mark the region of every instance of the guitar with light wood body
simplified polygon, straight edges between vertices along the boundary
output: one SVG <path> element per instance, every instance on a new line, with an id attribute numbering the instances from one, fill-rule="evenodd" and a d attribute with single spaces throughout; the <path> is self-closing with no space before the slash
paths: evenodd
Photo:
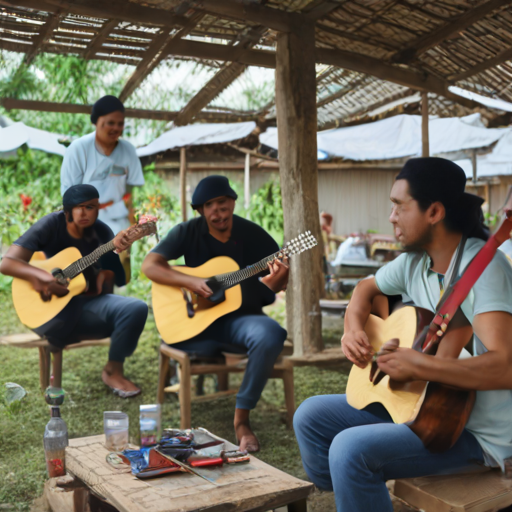
<path id="1" fill-rule="evenodd" d="M 434 453 L 442 452 L 453 446 L 467 423 L 475 400 L 475 392 L 456 388 L 433 382 L 420 381 L 398 382 L 393 380 L 387 375 L 379 379 L 372 375 L 376 365 L 369 364 L 366 368 L 362 369 L 354 365 L 350 372 L 346 390 L 347 400 L 352 407 L 360 410 L 373 403 L 379 403 L 383 405 L 395 423 L 405 423 L 420 437 L 427 448 Z M 423 308 L 402 307 L 384 320 L 371 314 L 364 329 L 375 352 L 379 352 L 384 344 L 391 339 L 398 338 L 400 348 L 412 348 L 420 351 L 427 329 L 435 315 Z M 434 355 L 437 345 L 431 352 L 425 352 Z"/>
<path id="2" fill-rule="evenodd" d="M 69 293 L 62 297 L 52 296 L 48 302 L 43 301 L 39 293 L 35 291 L 30 282 L 19 278 L 14 278 L 12 284 L 12 296 L 15 309 L 21 322 L 30 328 L 36 328 L 41 326 L 52 319 L 68 305 L 72 298 L 86 292 L 88 285 L 82 273 L 87 268 L 95 263 L 102 255 L 115 250 L 115 244 L 111 241 L 102 245 L 88 255 L 84 257 L 76 247 L 70 247 L 65 249 L 49 259 L 44 259 L 44 253 L 36 252 L 30 260 L 30 265 L 45 270 L 54 276 L 58 282 L 68 288 Z M 156 233 L 156 217 L 142 216 L 138 224 L 130 227 L 127 231 L 128 239 L 133 242 L 143 237 Z"/>
<path id="3" fill-rule="evenodd" d="M 268 264 L 275 259 L 279 259 L 303 252 L 317 245 L 317 241 L 308 231 L 287 243 L 281 250 L 244 269 L 240 269 L 237 263 L 229 257 L 219 257 L 213 258 L 202 265 L 194 268 L 182 266 L 175 267 L 179 272 L 197 277 L 206 279 L 209 287 L 213 293 L 207 300 L 181 287 L 152 283 L 152 301 L 155 320 L 157 328 L 164 342 L 168 344 L 172 344 L 187 340 L 201 333 L 217 319 L 240 308 L 242 304 L 242 293 L 239 283 L 268 269 Z"/>

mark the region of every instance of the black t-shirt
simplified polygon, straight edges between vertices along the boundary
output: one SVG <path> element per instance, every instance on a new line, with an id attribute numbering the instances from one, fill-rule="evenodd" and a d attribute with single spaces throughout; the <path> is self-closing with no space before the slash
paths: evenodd
<path id="1" fill-rule="evenodd" d="M 184 256 L 186 265 L 190 267 L 197 267 L 217 256 L 227 256 L 236 261 L 240 268 L 244 268 L 255 263 L 279 250 L 277 243 L 264 229 L 252 222 L 235 215 L 233 215 L 233 225 L 230 239 L 225 243 L 218 240 L 209 233 L 207 222 L 202 216 L 180 224 L 174 227 L 167 235 L 152 251 L 162 256 L 168 260 L 174 260 Z M 273 303 L 275 299 L 275 294 L 255 276 L 241 282 L 242 294 L 242 305 L 238 312 L 258 314 L 263 306 Z"/>
<path id="2" fill-rule="evenodd" d="M 99 219 L 89 228 L 85 229 L 83 238 L 79 239 L 73 238 L 67 230 L 65 213 L 61 211 L 48 214 L 37 222 L 19 238 L 13 243 L 33 252 L 40 251 L 44 252 L 46 257 L 50 258 L 66 248 L 76 247 L 84 257 L 89 254 L 97 248 L 113 239 L 114 235 L 111 229 Z M 102 257 L 98 262 L 84 271 L 84 276 L 94 287 L 96 271 L 100 269 L 108 269 L 114 271 L 117 285 L 125 285 L 124 271 L 117 254 L 110 252 Z M 66 323 L 66 329 L 71 329 L 78 319 L 81 301 L 85 299 L 83 295 L 72 299 L 68 305 L 57 315 L 57 319 Z M 54 330 L 52 320 L 41 329 L 36 330 L 41 334 L 51 334 Z"/>

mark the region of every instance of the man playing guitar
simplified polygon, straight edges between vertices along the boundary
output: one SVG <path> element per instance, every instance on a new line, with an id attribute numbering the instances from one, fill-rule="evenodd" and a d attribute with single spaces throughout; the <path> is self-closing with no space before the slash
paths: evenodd
<path id="1" fill-rule="evenodd" d="M 111 338 L 109 359 L 102 372 L 102 381 L 120 396 L 125 398 L 140 395 L 140 389 L 123 375 L 124 360 L 134 352 L 147 317 L 148 309 L 144 301 L 112 294 L 114 271 L 102 269 L 101 265 L 110 266 L 124 281 L 124 273 L 117 256 L 112 253 L 104 256 L 96 265 L 85 270 L 84 275 L 89 285 L 87 293 L 73 297 L 67 306 L 51 320 L 33 330 L 39 334 L 46 336 L 54 351 L 86 339 Z M 95 187 L 88 185 L 74 185 L 63 194 L 63 211 L 47 215 L 37 222 L 9 248 L 0 265 L 0 272 L 30 282 L 44 301 L 52 301 L 52 296 L 61 297 L 68 293 L 68 289 L 57 281 L 53 275 L 28 263 L 35 251 L 42 251 L 48 259 L 68 247 L 76 247 L 84 257 L 112 238 L 117 253 L 125 250 L 132 244 L 123 230 L 115 238 L 110 228 L 98 219 L 99 194 Z"/>
<path id="2" fill-rule="evenodd" d="M 167 263 L 184 255 L 186 266 L 197 267 L 217 256 L 230 256 L 242 269 L 279 250 L 275 241 L 259 226 L 234 214 L 235 202 L 237 196 L 226 177 L 213 175 L 203 179 L 197 186 L 192 197 L 192 205 L 201 215 L 172 229 L 165 239 L 161 241 L 145 259 L 142 270 L 148 278 L 157 283 L 182 287 L 207 299 L 212 293 L 205 279 L 186 275 Z M 276 259 L 270 267 L 270 274 L 260 280 L 255 277 L 242 282 L 242 306 L 237 310 L 218 319 L 197 336 L 174 345 L 178 349 L 203 357 L 215 357 L 224 352 L 248 353 L 248 362 L 243 381 L 237 397 L 234 421 L 235 432 L 241 449 L 253 452 L 259 450 L 259 443 L 250 426 L 249 419 L 250 410 L 255 408 L 286 338 L 286 331 L 275 321 L 262 313 L 262 307 L 275 301 L 275 293 L 285 288 L 288 280 L 288 265 Z"/>
<path id="3" fill-rule="evenodd" d="M 432 381 L 464 389 L 477 390 L 476 401 L 465 429 L 452 448 L 442 453 L 429 453 L 420 439 L 406 424 L 394 424 L 384 406 L 375 402 L 359 411 L 347 404 L 345 395 L 320 396 L 309 398 L 299 408 L 293 421 L 306 473 L 320 489 L 334 490 L 337 512 L 366 512 L 372 510 L 389 512 L 393 510 L 385 482 L 391 479 L 416 477 L 439 473 L 458 472 L 479 464 L 503 468 L 504 460 L 512 456 L 511 418 L 512 412 L 512 268 L 504 255 L 499 250 L 463 302 L 435 356 L 404 348 L 392 348 L 375 355 L 364 329 L 372 309 L 387 296 L 403 294 L 416 306 L 434 312 L 446 285 L 444 280 L 454 266 L 456 250 L 466 237 L 459 275 L 479 250 L 488 236 L 482 224 L 481 199 L 464 192 L 466 177 L 464 171 L 454 163 L 440 158 L 419 158 L 409 160 L 397 177 L 391 192 L 392 208 L 390 218 L 397 238 L 406 252 L 379 270 L 376 275 L 360 282 L 355 290 L 346 315 L 342 349 L 347 358 L 360 368 L 365 368 L 375 356 L 379 368 L 397 382 Z M 466 350 L 461 358 L 456 356 L 469 340 Z"/>

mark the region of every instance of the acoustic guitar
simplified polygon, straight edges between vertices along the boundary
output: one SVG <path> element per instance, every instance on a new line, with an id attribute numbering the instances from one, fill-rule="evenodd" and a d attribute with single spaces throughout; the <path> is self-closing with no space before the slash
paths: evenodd
<path id="1" fill-rule="evenodd" d="M 175 267 L 181 273 L 206 279 L 207 284 L 213 293 L 207 300 L 183 288 L 155 283 L 152 284 L 152 301 L 155 320 L 157 328 L 163 340 L 168 344 L 174 344 L 191 338 L 202 332 L 217 319 L 238 309 L 242 303 L 242 295 L 239 283 L 268 269 L 268 264 L 276 259 L 282 259 L 309 250 L 318 244 L 315 238 L 308 230 L 289 242 L 279 251 L 242 270 L 232 258 L 222 256 L 213 258 L 202 265 L 194 268 L 183 266 Z"/>
<path id="2" fill-rule="evenodd" d="M 386 409 L 395 423 L 405 423 L 422 439 L 427 449 L 434 453 L 442 452 L 450 448 L 456 441 L 462 432 L 469 418 L 475 399 L 475 392 L 456 388 L 433 382 L 420 381 L 404 382 L 394 381 L 387 375 L 380 379 L 372 378 L 372 363 L 364 369 L 353 366 L 349 375 L 346 392 L 348 404 L 357 409 L 362 409 L 372 403 L 381 403 Z M 426 332 L 435 314 L 427 310 L 408 306 L 400 309 L 393 313 L 385 320 L 371 314 L 365 327 L 365 331 L 376 354 L 385 342 L 394 338 L 399 338 L 401 348 L 412 348 L 420 351 Z M 437 348 L 436 344 L 428 353 L 434 355 Z"/>
<path id="3" fill-rule="evenodd" d="M 109 252 L 115 250 L 113 240 L 96 249 L 84 258 L 77 248 L 71 247 L 65 249 L 49 259 L 41 258 L 41 253 L 35 253 L 29 263 L 38 268 L 45 270 L 53 275 L 59 283 L 67 287 L 70 293 L 63 297 L 52 296 L 51 301 L 45 302 L 28 281 L 14 277 L 12 284 L 12 296 L 15 309 L 21 322 L 30 328 L 36 328 L 41 326 L 52 319 L 66 307 L 72 298 L 85 292 L 87 288 L 87 283 L 82 273 L 87 268 L 94 264 L 100 257 Z M 127 233 L 130 241 L 135 241 L 146 236 L 156 233 L 156 217 L 145 215 L 140 218 L 139 223 L 127 229 Z"/>

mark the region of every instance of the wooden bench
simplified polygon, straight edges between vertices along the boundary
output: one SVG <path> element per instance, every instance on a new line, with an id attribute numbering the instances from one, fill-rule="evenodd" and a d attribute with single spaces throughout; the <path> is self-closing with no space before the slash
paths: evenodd
<path id="1" fill-rule="evenodd" d="M 475 473 L 468 473 L 456 475 L 445 475 L 396 480 L 392 492 L 397 497 L 410 505 L 426 512 L 495 512 L 503 510 L 512 510 L 508 508 L 512 503 L 512 479 L 506 478 L 500 470 L 483 468 Z"/>
<path id="2" fill-rule="evenodd" d="M 242 354 L 226 354 L 224 360 L 217 362 L 195 361 L 186 353 L 162 342 L 159 352 L 159 377 L 157 393 L 157 403 L 163 403 L 165 392 L 177 392 L 180 404 L 180 427 L 184 429 L 191 428 L 191 401 L 210 399 L 236 393 L 237 389 L 229 390 L 229 373 L 244 373 L 245 365 L 243 360 L 246 356 Z M 283 350 L 274 367 L 271 377 L 283 379 L 285 400 L 287 411 L 287 425 L 291 427 L 295 410 L 293 371 L 293 365 L 286 356 L 294 351 L 292 342 L 286 341 Z M 191 392 L 192 384 L 191 379 L 193 375 L 207 375 L 216 374 L 218 378 L 219 389 L 217 393 L 192 398 Z M 180 383 L 173 386 L 166 386 L 169 373 L 169 359 L 175 360 L 178 364 Z"/>
<path id="3" fill-rule="evenodd" d="M 0 336 L 0 345 L 9 346 L 20 348 L 39 348 L 40 385 L 42 390 L 46 389 L 50 385 L 51 365 L 51 357 L 50 346 L 46 338 L 42 337 L 33 332 L 23 333 Z M 54 385 L 60 387 L 62 376 L 62 351 L 53 353 L 53 367 Z M 110 338 L 95 340 L 85 340 L 79 343 L 66 346 L 64 350 L 69 350 L 79 348 L 83 348 L 91 346 L 110 346 Z"/>

